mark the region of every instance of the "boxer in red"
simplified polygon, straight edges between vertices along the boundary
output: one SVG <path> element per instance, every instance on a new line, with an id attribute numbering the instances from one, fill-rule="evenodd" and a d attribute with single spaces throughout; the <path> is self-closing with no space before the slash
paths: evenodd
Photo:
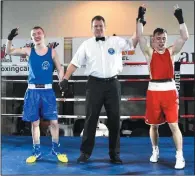
<path id="1" fill-rule="evenodd" d="M 159 157 L 158 138 L 159 138 L 158 129 L 159 125 L 167 122 L 172 132 L 173 138 L 176 148 L 176 160 L 175 169 L 183 169 L 185 166 L 185 161 L 183 155 L 183 144 L 182 135 L 178 125 L 178 95 L 174 79 L 174 56 L 181 51 L 183 46 L 189 37 L 187 28 L 183 18 L 182 11 L 177 4 L 174 7 L 174 14 L 179 23 L 180 34 L 178 38 L 171 47 L 166 47 L 167 37 L 167 31 L 162 28 L 158 28 L 154 30 L 152 40 L 152 46 L 149 46 L 147 41 L 143 35 L 143 24 L 141 23 L 142 19 L 138 19 L 138 28 L 139 44 L 142 51 L 147 61 L 151 80 L 150 80 L 147 92 L 146 101 L 146 117 L 145 122 L 150 125 L 150 135 L 153 151 L 149 161 L 153 162 L 157 162 Z M 141 6 L 142 10 L 146 10 L 145 6 Z"/>

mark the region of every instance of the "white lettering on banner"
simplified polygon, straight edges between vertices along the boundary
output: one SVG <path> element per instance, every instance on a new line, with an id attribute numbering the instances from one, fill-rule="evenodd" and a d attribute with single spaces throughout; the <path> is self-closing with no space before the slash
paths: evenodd
<path id="1" fill-rule="evenodd" d="M 18 75 L 27 76 L 28 74 L 29 69 L 28 66 L 28 56 L 25 55 L 21 56 L 11 56 L 6 54 L 5 51 L 6 43 L 7 39 L 3 39 L 2 41 L 1 52 L 1 75 L 4 76 L 20 76 Z M 64 64 L 64 38 L 50 38 L 46 39 L 46 45 L 51 48 L 54 48 L 58 54 L 59 58 L 61 64 Z M 30 47 L 34 47 L 34 45 L 31 40 L 27 39 L 14 39 L 12 43 L 12 47 L 15 48 Z M 54 75 L 57 75 L 56 69 L 54 72 Z"/>
<path id="2" fill-rule="evenodd" d="M 181 52 L 176 55 L 175 58 L 176 61 L 187 62 L 195 62 L 193 58 L 194 52 L 194 35 L 190 35 L 189 39 L 187 40 L 182 49 Z M 123 51 L 122 54 L 122 59 L 123 63 L 126 62 L 146 62 L 145 57 L 142 52 L 140 48 L 139 43 L 134 51 Z M 148 66 L 146 65 L 127 65 L 123 67 L 123 71 L 119 74 L 122 75 L 149 75 Z M 181 67 L 180 73 L 181 75 L 194 74 L 194 65 L 192 64 L 182 64 Z M 83 42 L 89 38 L 73 38 L 72 45 L 72 55 L 73 57 L 78 48 L 82 43 Z M 169 35 L 168 37 L 167 46 L 169 46 L 173 45 L 174 41 L 180 36 L 178 35 Z M 78 68 L 74 74 L 76 76 L 84 76 L 85 68 L 86 67 L 80 67 L 82 68 Z M 144 36 L 148 39 L 148 43 L 150 43 L 150 36 Z M 123 38 L 128 38 L 131 36 L 123 36 Z"/>
<path id="3" fill-rule="evenodd" d="M 8 76 L 9 74 L 9 72 L 14 72 L 16 74 L 22 72 L 28 72 L 29 71 L 29 67 L 27 66 L 1 66 L 1 72 L 4 73 L 2 72 L 7 73 Z"/>
<path id="4" fill-rule="evenodd" d="M 175 81 L 176 87 L 179 93 L 180 89 L 180 71 L 176 71 L 174 72 L 175 74 Z"/>

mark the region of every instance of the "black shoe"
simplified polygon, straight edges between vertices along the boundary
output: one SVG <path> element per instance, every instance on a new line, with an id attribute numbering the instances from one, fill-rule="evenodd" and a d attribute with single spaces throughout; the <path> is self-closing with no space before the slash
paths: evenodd
<path id="1" fill-rule="evenodd" d="M 122 164 L 122 161 L 118 155 L 112 155 L 114 156 L 110 156 L 110 162 L 116 164 Z"/>
<path id="2" fill-rule="evenodd" d="M 77 160 L 77 163 L 83 163 L 87 162 L 90 157 L 88 154 L 83 153 L 82 152 L 80 156 Z"/>

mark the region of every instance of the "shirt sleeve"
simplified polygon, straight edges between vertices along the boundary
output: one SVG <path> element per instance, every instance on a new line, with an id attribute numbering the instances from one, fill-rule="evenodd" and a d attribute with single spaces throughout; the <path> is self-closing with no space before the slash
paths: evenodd
<path id="1" fill-rule="evenodd" d="M 80 68 L 81 66 L 86 64 L 86 60 L 85 47 L 85 42 L 83 42 L 78 49 L 73 58 L 71 62 L 71 64 L 75 65 L 76 67 Z"/>
<path id="2" fill-rule="evenodd" d="M 118 42 L 117 40 L 120 50 L 123 51 L 134 50 L 135 48 L 134 49 L 132 38 L 126 39 L 119 37 L 117 38 Z"/>

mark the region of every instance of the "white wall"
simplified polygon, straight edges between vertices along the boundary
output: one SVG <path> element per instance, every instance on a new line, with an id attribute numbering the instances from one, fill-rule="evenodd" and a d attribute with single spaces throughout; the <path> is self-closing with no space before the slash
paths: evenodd
<path id="1" fill-rule="evenodd" d="M 147 24 L 145 28 L 145 34 L 147 35 L 151 34 L 156 27 L 163 27 L 167 29 L 169 34 L 178 34 L 178 23 L 173 14 L 173 5 L 177 3 L 183 9 L 184 19 L 188 27 L 190 34 L 194 34 L 194 2 L 192 1 L 128 1 L 72 1 L 74 2 L 68 1 L 65 2 L 61 1 L 3 1 L 3 13 L 2 11 L 3 18 L 2 25 L 3 38 L 7 38 L 7 35 L 12 28 L 19 26 L 20 27 L 19 36 L 17 37 L 24 38 L 29 37 L 31 28 L 36 25 L 42 26 L 45 30 L 48 37 L 85 37 L 91 36 L 90 23 L 92 18 L 96 15 L 100 15 L 104 16 L 107 23 L 107 35 L 112 35 L 114 32 L 118 35 L 132 35 L 135 30 L 135 20 L 137 16 L 137 9 L 143 2 L 147 7 L 147 12 L 146 16 L 147 20 Z"/>

